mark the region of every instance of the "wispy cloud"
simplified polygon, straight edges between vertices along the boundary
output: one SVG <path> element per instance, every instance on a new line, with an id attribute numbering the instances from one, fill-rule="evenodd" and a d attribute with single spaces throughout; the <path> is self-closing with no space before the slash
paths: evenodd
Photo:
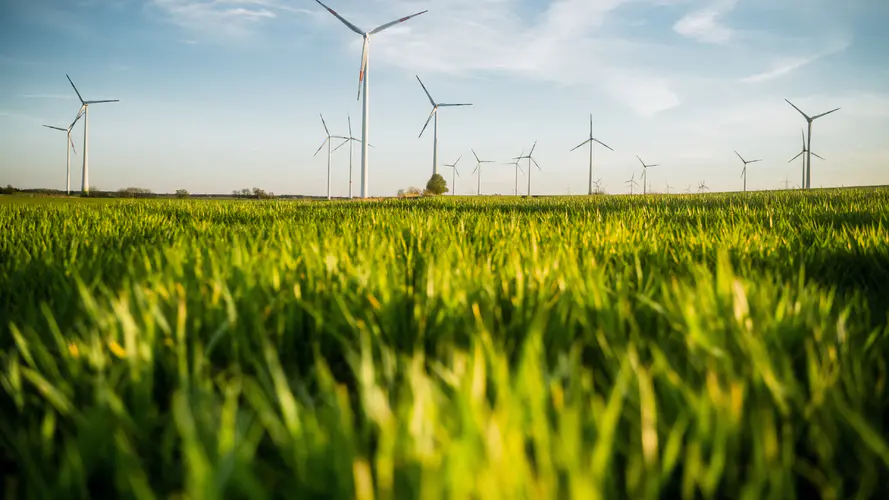
<path id="1" fill-rule="evenodd" d="M 55 94 L 49 93 L 45 94 L 41 93 L 26 93 L 19 96 L 26 99 L 40 99 L 63 100 L 68 100 L 76 98 L 73 93 L 71 95 L 65 94 Z"/>
<path id="2" fill-rule="evenodd" d="M 771 67 L 766 71 L 745 77 L 741 81 L 745 83 L 760 83 L 770 81 L 785 76 L 822 58 L 843 51 L 848 48 L 851 42 L 847 39 L 833 42 L 831 47 L 819 53 L 813 55 L 800 57 L 780 57 L 775 59 L 772 63 Z"/>
<path id="3" fill-rule="evenodd" d="M 243 38 L 251 34 L 251 29 L 263 22 L 277 18 L 282 13 L 304 13 L 309 11 L 302 8 L 296 8 L 282 0 L 148 0 L 148 5 L 153 8 L 169 21 L 182 27 L 199 32 L 206 36 Z"/>
<path id="4" fill-rule="evenodd" d="M 734 9 L 738 0 L 717 0 L 704 8 L 690 12 L 680 19 L 673 27 L 674 31 L 685 37 L 693 39 L 703 43 L 722 44 L 732 39 L 734 31 L 723 22 L 723 18 Z"/>

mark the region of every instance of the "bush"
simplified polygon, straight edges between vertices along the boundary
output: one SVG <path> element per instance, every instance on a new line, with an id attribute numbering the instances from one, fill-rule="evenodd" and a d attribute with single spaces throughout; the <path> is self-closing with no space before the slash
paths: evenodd
<path id="1" fill-rule="evenodd" d="M 133 187 L 127 187 L 129 188 L 120 189 L 118 192 L 119 197 L 124 198 L 139 198 L 146 197 L 152 194 L 151 190 L 145 188 Z"/>
<path id="2" fill-rule="evenodd" d="M 447 193 L 449 190 L 447 186 L 446 180 L 441 175 L 436 173 L 432 175 L 426 186 L 426 190 L 425 193 L 431 195 L 441 195 Z"/>
<path id="3" fill-rule="evenodd" d="M 5 187 L 6 188 L 0 187 L 0 194 L 13 194 L 17 192 L 18 190 L 9 184 Z"/>
<path id="4" fill-rule="evenodd" d="M 406 189 L 400 189 L 397 194 L 399 198 L 409 198 L 418 197 L 422 194 L 422 190 L 416 187 L 412 186 Z"/>
<path id="5" fill-rule="evenodd" d="M 183 189 L 177 189 L 175 193 L 178 199 L 179 198 L 187 198 L 189 197 L 189 193 L 187 190 Z"/>

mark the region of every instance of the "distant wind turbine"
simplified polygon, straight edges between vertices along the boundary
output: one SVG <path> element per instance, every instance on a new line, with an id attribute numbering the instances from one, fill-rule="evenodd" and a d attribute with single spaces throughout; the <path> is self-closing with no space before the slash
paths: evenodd
<path id="1" fill-rule="evenodd" d="M 456 167 L 459 162 L 462 158 L 462 154 L 453 164 L 445 164 L 445 167 L 452 168 L 454 172 L 452 182 L 452 196 L 456 196 L 456 177 L 459 177 L 459 173 Z"/>
<path id="2" fill-rule="evenodd" d="M 796 156 L 787 162 L 790 163 L 801 156 L 805 155 L 809 151 L 806 143 L 805 131 L 801 131 L 802 137 L 802 149 L 800 153 Z M 803 156 L 802 182 L 801 186 L 805 186 L 807 167 L 807 157 Z M 815 153 L 811 153 L 811 155 L 823 160 L 825 159 Z"/>
<path id="3" fill-rule="evenodd" d="M 527 156 L 523 155 L 512 159 L 517 160 L 528 159 L 528 171 L 527 175 L 528 183 L 528 197 L 531 197 L 531 166 L 532 162 L 538 169 L 542 171 L 539 165 L 533 157 L 533 153 L 536 148 L 537 140 L 533 145 L 530 152 Z"/>
<path id="4" fill-rule="evenodd" d="M 787 99 L 784 100 L 800 113 L 806 119 L 808 126 L 808 144 L 807 149 L 806 172 L 805 180 L 804 184 L 806 190 L 811 188 L 811 147 L 812 127 L 815 120 L 840 110 L 842 108 L 837 108 L 827 112 L 817 115 L 811 117 L 806 114 L 795 105 Z"/>
<path id="5" fill-rule="evenodd" d="M 702 181 L 702 182 L 698 187 L 700 193 L 702 193 L 706 190 L 708 190 L 710 189 L 706 186 L 705 181 Z"/>
<path id="6" fill-rule="evenodd" d="M 670 190 L 672 189 L 672 185 L 671 187 L 667 181 L 666 186 L 666 193 L 669 194 L 670 194 Z"/>
<path id="7" fill-rule="evenodd" d="M 647 169 L 650 168 L 659 166 L 659 164 L 654 164 L 650 165 L 646 164 L 637 154 L 637 160 L 638 158 L 643 167 L 643 174 L 642 178 L 643 182 L 643 194 L 647 194 Z"/>
<path id="8" fill-rule="evenodd" d="M 75 146 L 71 136 L 72 129 L 83 115 L 79 112 L 74 120 L 67 128 L 55 127 L 56 126 L 43 125 L 44 127 L 65 132 L 66 132 L 66 194 L 70 194 L 70 156 L 72 149 L 75 155 L 77 154 Z"/>
<path id="9" fill-rule="evenodd" d="M 516 170 L 515 171 L 515 180 L 514 195 L 518 197 L 518 177 L 520 171 L 524 176 L 524 172 L 521 168 L 520 163 L 520 159 L 524 155 L 524 151 L 522 151 L 519 157 L 514 158 L 512 162 L 506 164 L 515 166 Z"/>
<path id="10" fill-rule="evenodd" d="M 598 195 L 599 194 L 605 194 L 603 193 L 602 182 L 603 178 L 600 178 L 594 182 L 595 189 L 594 193 Z"/>
<path id="11" fill-rule="evenodd" d="M 736 150 L 735 153 L 743 163 L 743 168 L 741 176 L 743 179 L 744 187 L 743 189 L 746 194 L 747 188 L 746 190 L 747 182 L 747 166 L 750 164 L 763 161 L 761 159 L 746 161 Z"/>
<path id="12" fill-rule="evenodd" d="M 362 156 L 361 160 L 362 170 L 361 198 L 367 198 L 369 186 L 369 169 L 368 152 L 369 130 L 369 102 L 368 98 L 369 88 L 368 78 L 369 68 L 369 45 L 371 36 L 427 12 L 426 10 L 399 19 L 382 25 L 368 32 L 360 29 L 320 1 L 316 0 L 318 3 L 350 29 L 363 37 L 363 43 L 362 58 L 359 76 L 359 83 L 358 100 L 362 97 L 362 83 L 364 95 L 362 121 Z"/>
<path id="13" fill-rule="evenodd" d="M 331 201 L 331 147 L 332 139 L 340 139 L 345 141 L 337 147 L 337 149 L 351 140 L 349 137 L 337 136 L 331 135 L 322 114 L 319 113 L 326 135 L 325 139 L 314 155 L 315 157 L 327 144 L 327 199 Z"/>
<path id="14" fill-rule="evenodd" d="M 629 187 L 630 191 L 630 195 L 633 195 L 634 190 L 633 192 L 634 187 L 638 187 L 638 183 L 635 180 L 635 173 L 633 173 L 630 180 L 629 180 L 625 182 Z"/>
<path id="15" fill-rule="evenodd" d="M 350 114 L 349 116 L 347 113 L 349 136 L 348 140 L 342 143 L 332 150 L 335 152 L 348 143 L 349 145 L 349 185 L 349 199 L 353 199 L 353 149 L 352 147 L 355 142 L 361 143 L 361 140 L 354 137 L 352 133 Z M 367 145 L 372 148 L 375 147 L 371 144 Z"/>
<path id="16" fill-rule="evenodd" d="M 433 107 L 428 119 L 420 133 L 419 137 L 423 137 L 422 136 L 428 126 L 430 120 L 434 117 L 435 119 L 434 128 L 433 161 L 433 175 L 438 174 L 438 123 L 439 109 L 443 107 L 457 107 L 472 106 L 472 104 L 455 104 L 437 103 L 433 98 L 419 77 L 417 75 L 417 79 L 424 91 Z"/>
<path id="17" fill-rule="evenodd" d="M 74 89 L 78 97 L 82 104 L 81 110 L 78 114 L 82 114 L 84 121 L 83 165 L 82 176 L 82 193 L 89 194 L 89 182 L 88 143 L 88 108 L 90 104 L 111 103 L 119 102 L 119 100 L 103 100 L 85 101 L 70 78 L 66 73 L 66 77 Z"/>
<path id="18" fill-rule="evenodd" d="M 480 195 L 480 186 L 481 168 L 483 164 L 488 163 L 494 163 L 494 161 L 480 160 L 473 148 L 472 152 L 474 156 L 477 161 L 477 165 L 471 175 L 478 173 L 478 189 L 477 194 Z"/>
<path id="19" fill-rule="evenodd" d="M 571 150 L 570 153 L 589 143 L 589 167 L 588 190 L 588 195 L 593 195 L 593 147 L 595 142 L 614 152 L 614 150 L 599 140 L 593 137 L 593 131 L 592 114 L 590 114 L 590 128 L 589 137 L 582 143 Z"/>

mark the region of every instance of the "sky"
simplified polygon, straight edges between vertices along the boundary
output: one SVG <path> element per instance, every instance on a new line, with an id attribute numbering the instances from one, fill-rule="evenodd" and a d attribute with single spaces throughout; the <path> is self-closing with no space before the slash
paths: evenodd
<path id="1" fill-rule="evenodd" d="M 841 111 L 814 122 L 813 151 L 826 159 L 813 159 L 812 187 L 889 184 L 889 37 L 889 2 L 882 0 L 401 0 L 326 0 L 327 4 L 364 31 L 424 9 L 429 12 L 370 37 L 370 196 L 391 196 L 400 188 L 425 185 L 432 172 L 432 129 L 418 137 L 432 108 L 415 77 L 419 76 L 437 102 L 473 103 L 471 107 L 442 109 L 439 124 L 440 171 L 451 185 L 453 172 L 443 165 L 459 159 L 456 194 L 476 194 L 473 148 L 482 160 L 495 160 L 481 168 L 481 194 L 513 194 L 516 168 L 508 163 L 536 143 L 532 194 L 586 194 L 590 150 L 569 151 L 588 137 L 591 113 L 594 136 L 615 150 L 594 148 L 594 176 L 608 194 L 626 193 L 626 182 L 642 173 L 637 155 L 650 164 L 649 183 L 653 192 L 696 190 L 703 181 L 711 191 L 737 191 L 742 188 L 740 155 L 763 160 L 748 167 L 748 190 L 777 189 L 799 185 L 803 161 L 787 162 L 800 151 L 804 119 L 783 100 L 787 97 L 811 116 L 841 106 Z M 117 103 L 89 107 L 90 185 L 105 191 L 138 186 L 157 192 L 228 193 L 236 189 L 257 187 L 279 194 L 326 195 L 327 152 L 313 156 L 325 137 L 320 112 L 334 135 L 348 135 L 347 117 L 351 117 L 353 135 L 361 137 L 361 104 L 357 96 L 362 39 L 312 0 L 0 0 L 0 185 L 65 188 L 65 134 L 40 125 L 69 126 L 81 105 L 64 75 L 69 74 L 86 100 L 120 99 Z M 349 153 L 346 146 L 332 155 L 332 195 L 348 195 Z M 71 187 L 80 188 L 83 124 L 72 131 L 78 155 L 72 157 Z M 354 193 L 360 190 L 360 149 L 355 145 L 353 163 Z M 527 178 L 519 174 L 519 194 L 527 192 Z"/>

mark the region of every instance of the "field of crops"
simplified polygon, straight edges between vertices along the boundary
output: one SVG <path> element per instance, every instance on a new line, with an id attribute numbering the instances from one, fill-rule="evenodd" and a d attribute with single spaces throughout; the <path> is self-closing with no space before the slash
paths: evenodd
<path id="1" fill-rule="evenodd" d="M 430 199 L 368 203 L 309 203 L 266 201 L 105 201 L 0 199 L 0 473 L 4 498 L 504 498 L 640 499 L 655 498 L 889 498 L 889 311 L 889 189 L 725 195 L 524 199 Z"/>

